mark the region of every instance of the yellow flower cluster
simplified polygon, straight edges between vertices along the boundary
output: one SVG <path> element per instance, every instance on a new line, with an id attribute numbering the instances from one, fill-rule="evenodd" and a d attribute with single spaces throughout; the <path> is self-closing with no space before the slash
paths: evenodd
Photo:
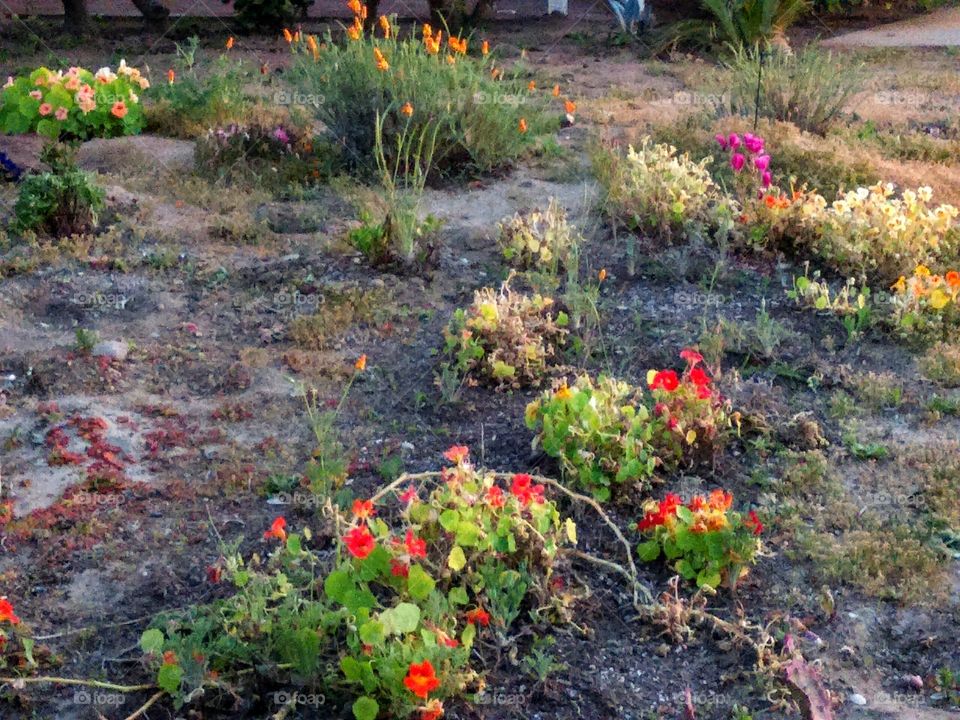
<path id="1" fill-rule="evenodd" d="M 952 303 L 956 304 L 960 289 L 960 272 L 953 270 L 947 272 L 943 275 L 933 274 L 927 266 L 921 264 L 917 266 L 912 276 L 908 279 L 902 275 L 891 288 L 894 292 L 896 297 L 909 313 L 919 311 L 925 307 L 929 307 L 936 311 L 942 310 Z"/>
<path id="2" fill-rule="evenodd" d="M 869 188 L 862 187 L 848 192 L 830 204 L 818 193 L 806 193 L 798 209 L 800 221 L 807 230 L 815 232 L 814 247 L 843 270 L 875 272 L 895 277 L 904 264 L 926 262 L 950 251 L 957 242 L 960 233 L 956 221 L 960 211 L 952 205 L 932 206 L 932 189 L 928 187 L 905 191 L 901 197 L 894 196 L 894 185 L 881 183 Z"/>

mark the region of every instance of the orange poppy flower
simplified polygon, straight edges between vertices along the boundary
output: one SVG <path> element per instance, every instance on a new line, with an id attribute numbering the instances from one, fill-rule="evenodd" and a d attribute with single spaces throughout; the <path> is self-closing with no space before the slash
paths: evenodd
<path id="1" fill-rule="evenodd" d="M 576 103 L 570 100 L 566 100 L 564 105 L 566 114 L 572 114 L 576 112 Z"/>
<path id="2" fill-rule="evenodd" d="M 284 28 L 283 33 L 283 38 L 288 44 L 293 42 L 293 36 L 289 29 Z"/>
<path id="3" fill-rule="evenodd" d="M 518 128 L 520 133 L 526 133 L 528 129 L 528 126 L 525 118 L 521 118 L 518 124 Z"/>
<path id="4" fill-rule="evenodd" d="M 226 48 L 227 50 L 231 50 L 234 46 L 235 41 L 234 37 L 230 36 L 226 42 Z"/>
<path id="5" fill-rule="evenodd" d="M 391 26 L 389 20 L 386 16 L 380 16 L 378 21 L 381 28 L 384 34 L 384 38 L 389 39 L 391 31 Z"/>
<path id="6" fill-rule="evenodd" d="M 349 0 L 347 4 L 348 9 L 356 16 L 360 15 L 362 11 L 362 6 L 359 0 Z"/>
<path id="7" fill-rule="evenodd" d="M 412 105 L 410 102 L 406 102 L 400 109 L 400 113 L 408 117 L 412 116 L 414 110 Z"/>
<path id="8" fill-rule="evenodd" d="M 431 25 L 427 23 L 425 23 L 422 28 L 422 34 L 424 39 L 431 37 L 433 32 Z"/>
<path id="9" fill-rule="evenodd" d="M 481 50 L 482 55 L 486 56 L 489 52 L 489 44 L 487 40 L 482 41 Z"/>
<path id="10" fill-rule="evenodd" d="M 167 75 L 168 83 L 172 85 L 175 81 L 176 75 L 175 71 L 173 69 L 169 69 Z"/>
<path id="11" fill-rule="evenodd" d="M 389 70 L 390 65 L 385 57 L 379 49 L 375 47 L 374 52 L 375 63 L 378 70 L 383 71 Z"/>
<path id="12" fill-rule="evenodd" d="M 362 354 L 355 362 L 354 366 L 357 371 L 361 372 L 366 368 L 367 358 L 366 354 Z"/>
<path id="13" fill-rule="evenodd" d="M 605 281 L 607 277 L 607 272 L 605 268 L 604 268 L 599 271 L 598 276 L 598 280 L 601 282 Z"/>
<path id="14" fill-rule="evenodd" d="M 560 88 L 559 84 L 555 84 L 553 88 L 552 93 L 554 97 L 559 97 L 560 95 Z"/>
<path id="15" fill-rule="evenodd" d="M 358 16 L 355 16 L 353 25 L 347 28 L 346 32 L 349 39 L 354 41 L 359 40 L 362 34 L 362 24 Z"/>
<path id="16" fill-rule="evenodd" d="M 535 81 L 531 80 L 530 80 L 527 87 L 528 91 L 533 91 L 537 88 L 536 87 Z"/>

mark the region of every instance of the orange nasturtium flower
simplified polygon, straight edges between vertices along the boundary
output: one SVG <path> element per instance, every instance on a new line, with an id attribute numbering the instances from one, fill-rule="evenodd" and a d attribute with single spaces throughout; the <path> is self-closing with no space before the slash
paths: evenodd
<path id="1" fill-rule="evenodd" d="M 566 100 L 564 105 L 566 114 L 572 114 L 576 112 L 576 103 L 570 100 Z"/>
<path id="2" fill-rule="evenodd" d="M 361 372 L 366 368 L 367 358 L 366 354 L 362 354 L 355 362 L 354 366 L 356 371 Z"/>
<path id="3" fill-rule="evenodd" d="M 280 540 L 281 542 L 285 542 L 287 537 L 285 529 L 286 525 L 286 521 L 282 516 L 278 516 L 273 522 L 269 530 L 264 533 L 264 539 L 269 539 L 274 538 Z"/>
<path id="4" fill-rule="evenodd" d="M 226 48 L 227 50 L 231 50 L 234 46 L 235 42 L 234 36 L 230 36 L 226 42 Z"/>
<path id="5" fill-rule="evenodd" d="M 406 102 L 400 109 L 400 113 L 408 117 L 412 116 L 414 110 L 412 105 L 410 102 Z"/>
<path id="6" fill-rule="evenodd" d="M 449 461 L 459 464 L 467 460 L 469 453 L 469 448 L 466 446 L 458 446 L 456 445 L 451 447 L 443 453 L 443 457 Z"/>
<path id="7" fill-rule="evenodd" d="M 408 669 L 408 673 L 404 679 L 404 685 L 415 695 L 425 700 L 429 693 L 439 687 L 440 683 L 439 679 L 436 677 L 434 668 L 429 660 L 425 660 L 421 663 L 411 663 Z"/>
<path id="8" fill-rule="evenodd" d="M 528 129 L 528 125 L 524 117 L 519 120 L 518 128 L 520 133 L 526 133 Z"/>
<path id="9" fill-rule="evenodd" d="M 390 65 L 380 50 L 381 49 L 374 47 L 374 55 L 376 66 L 378 70 L 383 71 L 389 70 Z"/>
<path id="10" fill-rule="evenodd" d="M 352 514 L 359 519 L 366 519 L 372 517 L 375 513 L 374 506 L 372 500 L 366 500 L 356 499 L 353 504 L 352 509 Z"/>

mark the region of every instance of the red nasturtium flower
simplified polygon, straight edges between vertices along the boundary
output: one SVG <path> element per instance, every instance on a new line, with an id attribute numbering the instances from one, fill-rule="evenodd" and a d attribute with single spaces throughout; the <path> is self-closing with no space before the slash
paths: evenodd
<path id="1" fill-rule="evenodd" d="M 365 519 L 371 517 L 375 514 L 375 511 L 372 500 L 362 500 L 358 499 L 354 501 L 352 508 L 352 514 L 359 519 Z"/>
<path id="2" fill-rule="evenodd" d="M 19 624 L 21 619 L 16 615 L 12 604 L 7 599 L 5 595 L 0 598 L 0 622 L 6 621 L 13 625 Z"/>
<path id="3" fill-rule="evenodd" d="M 429 693 L 439 687 L 440 681 L 436 676 L 433 666 L 429 660 L 425 660 L 421 663 L 411 663 L 408 669 L 408 673 L 404 679 L 404 685 L 415 695 L 425 700 Z"/>
<path id="4" fill-rule="evenodd" d="M 732 493 L 720 489 L 716 489 L 711 492 L 709 498 L 709 504 L 712 509 L 726 511 L 732 506 L 733 501 L 733 497 Z"/>
<path id="5" fill-rule="evenodd" d="M 698 363 L 703 362 L 703 356 L 698 352 L 690 348 L 685 348 L 680 353 L 680 357 L 690 364 L 691 368 L 696 366 Z"/>
<path id="6" fill-rule="evenodd" d="M 520 502 L 522 506 L 526 507 L 533 501 L 540 503 L 544 502 L 544 486 L 540 484 L 533 485 L 531 476 L 527 474 L 519 473 L 514 475 L 511 490 L 512 494 L 516 496 Z"/>
<path id="7" fill-rule="evenodd" d="M 670 393 L 676 390 L 679 385 L 679 379 L 676 372 L 672 370 L 657 371 L 649 385 L 650 389 L 654 390 L 659 389 L 663 389 Z"/>
<path id="8" fill-rule="evenodd" d="M 264 539 L 276 538 L 282 542 L 285 542 L 287 537 L 285 529 L 286 525 L 285 519 L 281 516 L 276 518 L 275 518 L 269 530 L 264 533 Z"/>
<path id="9" fill-rule="evenodd" d="M 351 555 L 359 559 L 365 559 L 372 552 L 376 545 L 375 539 L 366 526 L 360 526 L 352 529 L 344 536 L 343 541 Z"/>
<path id="10" fill-rule="evenodd" d="M 416 537 L 411 530 L 408 530 L 406 534 L 404 543 L 408 554 L 412 557 L 426 557 L 426 544 L 425 540 Z"/>
<path id="11" fill-rule="evenodd" d="M 443 453 L 444 458 L 457 464 L 460 464 L 466 461 L 469 455 L 469 447 L 456 445 L 451 447 Z"/>
<path id="12" fill-rule="evenodd" d="M 697 386 L 701 388 L 708 386 L 711 380 L 708 374 L 700 367 L 693 367 L 690 371 L 689 375 L 690 381 L 694 383 Z"/>
<path id="13" fill-rule="evenodd" d="M 417 491 L 415 486 L 411 485 L 399 496 L 400 501 L 406 504 L 410 504 L 412 502 L 417 499 Z"/>
<path id="14" fill-rule="evenodd" d="M 177 657 L 174 651 L 168 650 L 163 653 L 163 665 L 177 665 L 178 661 Z"/>
<path id="15" fill-rule="evenodd" d="M 391 559 L 391 574 L 396 577 L 400 577 L 405 578 L 409 576 L 409 566 L 401 561 L 395 559 Z"/>
<path id="16" fill-rule="evenodd" d="M 678 495 L 669 492 L 664 499 L 660 501 L 656 509 L 646 512 L 644 516 L 637 525 L 638 530 L 643 531 L 664 525 L 670 519 L 675 516 L 677 508 L 682 505 L 682 498 Z"/>
<path id="17" fill-rule="evenodd" d="M 764 531 L 764 526 L 757 515 L 755 511 L 751 510 L 743 523 L 745 527 L 752 529 L 754 535 L 758 536 Z"/>
<path id="18" fill-rule="evenodd" d="M 473 624 L 478 624 L 485 627 L 490 625 L 490 614 L 481 608 L 477 608 L 467 612 L 465 617 L 467 622 Z"/>

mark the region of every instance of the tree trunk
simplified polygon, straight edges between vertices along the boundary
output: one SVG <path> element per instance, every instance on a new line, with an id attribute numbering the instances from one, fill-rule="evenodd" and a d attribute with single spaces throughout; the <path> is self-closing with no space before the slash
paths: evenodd
<path id="1" fill-rule="evenodd" d="M 82 35 L 88 29 L 89 21 L 86 5 L 86 0 L 63 0 L 64 10 L 64 30 L 76 35 Z"/>
<path id="2" fill-rule="evenodd" d="M 132 0 L 133 3 L 148 22 L 157 23 L 165 21 L 169 16 L 169 10 L 158 0 Z"/>

